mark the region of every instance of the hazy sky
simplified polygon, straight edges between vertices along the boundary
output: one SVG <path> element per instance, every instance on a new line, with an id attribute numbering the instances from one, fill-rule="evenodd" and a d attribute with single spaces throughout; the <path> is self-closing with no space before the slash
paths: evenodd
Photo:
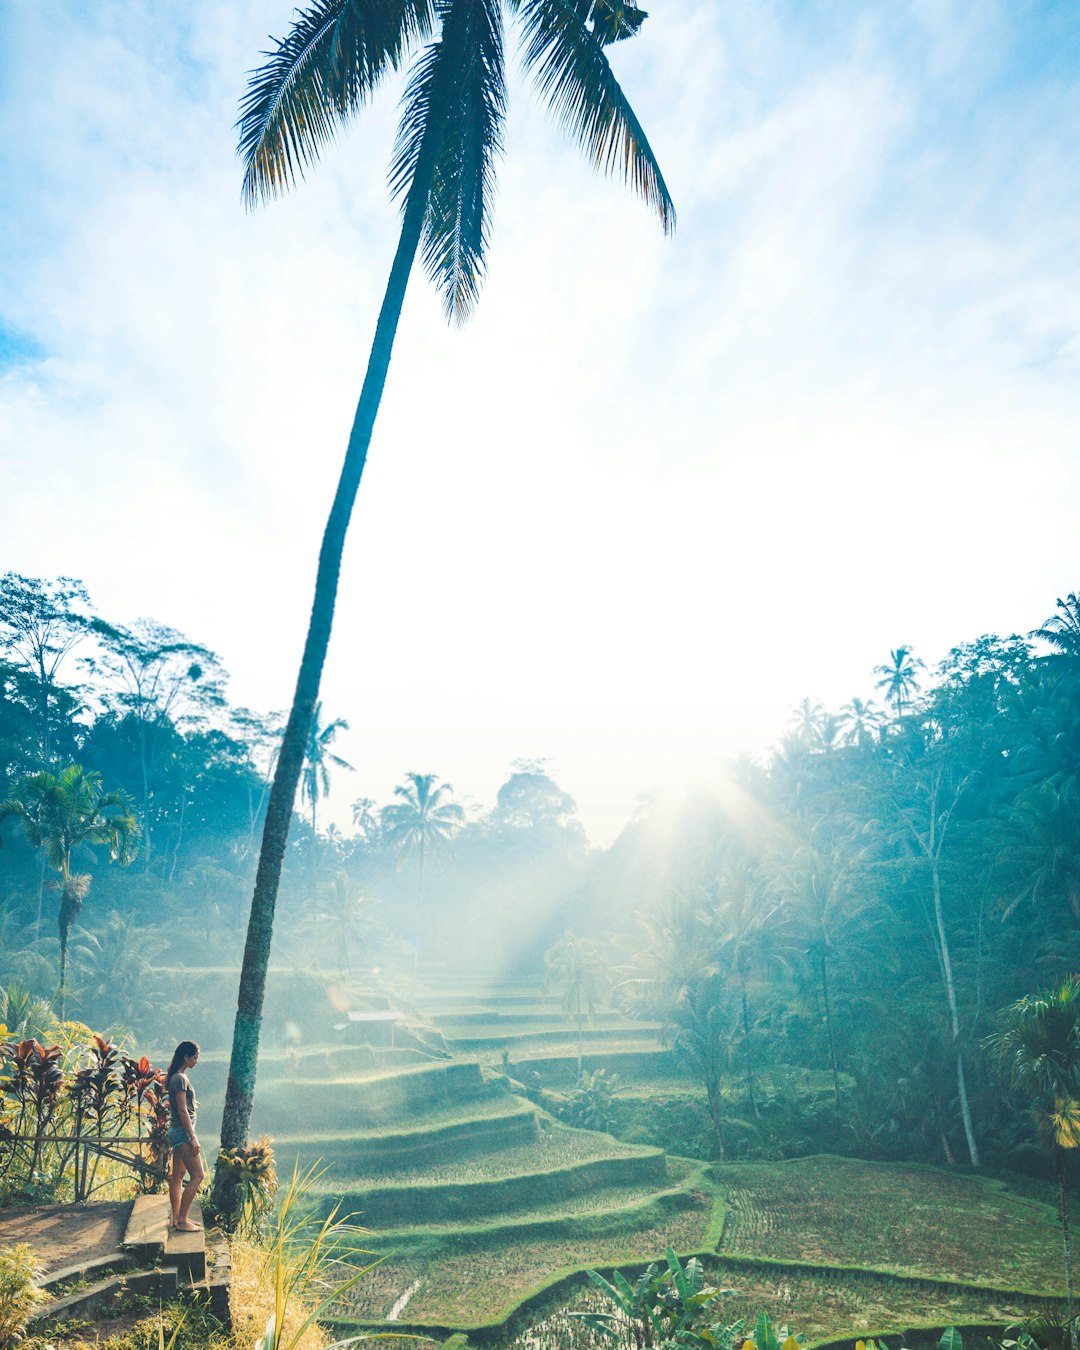
<path id="1" fill-rule="evenodd" d="M 448 330 L 433 290 L 414 276 L 350 536 L 323 694 L 327 713 L 352 722 L 337 747 L 358 769 L 339 776 L 333 802 L 342 824 L 355 795 L 385 799 L 407 770 L 434 771 L 488 805 L 514 758 L 547 756 L 596 842 L 608 841 L 651 787 L 677 794 L 720 773 L 725 756 L 770 745 L 806 694 L 835 706 L 872 692 L 871 668 L 902 642 L 933 663 L 956 641 L 1032 628 L 1080 581 L 1077 535 L 1080 477 L 1080 7 L 1072 0 L 790 0 L 656 0 L 640 37 L 611 50 L 612 62 L 653 144 L 680 212 L 673 240 L 622 186 L 596 177 L 515 76 L 488 280 L 474 321 Z M 232 674 L 232 701 L 268 710 L 290 701 L 319 547 L 399 222 L 384 184 L 400 87 L 389 87 L 295 194 L 251 216 L 241 210 L 234 124 L 246 73 L 292 13 L 278 0 L 97 4 L 0 0 L 0 570 L 84 578 L 101 614 L 120 622 L 149 614 L 217 650 Z"/>

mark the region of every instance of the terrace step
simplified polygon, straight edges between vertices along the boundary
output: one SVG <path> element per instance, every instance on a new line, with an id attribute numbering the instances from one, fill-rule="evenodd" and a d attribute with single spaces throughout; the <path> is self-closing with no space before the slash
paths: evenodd
<path id="1" fill-rule="evenodd" d="M 559 1029 L 564 1038 L 572 1033 L 571 1025 L 563 1018 L 558 1007 L 529 1004 L 519 1008 L 451 1010 L 436 1016 L 444 1036 L 452 1038 L 461 1032 L 466 1032 L 476 1027 L 491 1027 L 493 1035 L 502 1030 L 521 1031 Z M 650 1024 L 627 1020 L 625 1015 L 617 1011 L 596 1012 L 587 1034 L 596 1028 L 614 1025 L 630 1031 L 639 1030 Z"/>
<path id="2" fill-rule="evenodd" d="M 497 1049 L 501 1047 L 520 1048 L 546 1046 L 565 1046 L 574 1034 L 564 1023 L 551 1019 L 547 1029 L 514 1031 L 511 1027 L 496 1029 L 484 1035 L 446 1036 L 446 1042 L 451 1051 L 458 1053 L 472 1053 Z M 626 1040 L 640 1037 L 650 1029 L 638 1021 L 590 1029 L 582 1039 L 592 1054 L 596 1054 L 595 1046 L 598 1042 Z M 659 1024 L 655 1029 L 659 1032 Z"/>
<path id="3" fill-rule="evenodd" d="M 164 1300 L 177 1294 L 181 1286 L 176 1266 L 165 1266 L 146 1271 L 125 1270 L 115 1271 L 91 1285 L 66 1295 L 62 1292 L 37 1308 L 30 1320 L 30 1326 L 36 1326 L 78 1318 L 107 1315 L 111 1305 L 115 1304 L 129 1292 L 151 1293 Z M 65 1274 L 68 1280 L 76 1278 L 85 1271 L 73 1267 Z M 55 1275 L 42 1287 L 49 1288 L 58 1283 Z"/>
<path id="4" fill-rule="evenodd" d="M 336 1192 L 325 1201 L 325 1209 L 339 1199 L 347 1210 L 360 1210 L 364 1223 L 382 1230 L 444 1223 L 504 1214 L 588 1192 L 603 1186 L 633 1184 L 654 1188 L 662 1187 L 666 1177 L 666 1160 L 662 1149 L 642 1150 L 636 1154 L 598 1158 L 556 1168 L 470 1182 L 418 1182 L 414 1184 L 371 1184 Z"/>
<path id="5" fill-rule="evenodd" d="M 445 1156 L 463 1157 L 524 1143 L 536 1137 L 538 1130 L 536 1110 L 532 1105 L 516 1099 L 518 1103 L 499 1113 L 448 1121 L 444 1123 L 422 1122 L 414 1127 L 379 1131 L 356 1131 L 348 1134 L 308 1132 L 301 1136 L 276 1136 L 275 1149 L 279 1157 L 287 1161 L 295 1157 L 304 1165 L 319 1160 L 361 1169 L 367 1166 L 410 1165 L 435 1161 Z"/>
<path id="6" fill-rule="evenodd" d="M 174 1267 L 188 1281 L 203 1281 L 206 1275 L 206 1257 L 205 1236 L 202 1228 L 195 1232 L 176 1232 L 170 1228 L 171 1211 L 169 1197 L 165 1195 L 140 1195 L 135 1200 L 125 1233 L 123 1245 L 133 1251 L 139 1259 Z M 201 1209 L 196 1201 L 191 1210 L 193 1222 L 202 1223 Z"/>
<path id="7" fill-rule="evenodd" d="M 307 1133 L 340 1130 L 342 1122 L 349 1122 L 355 1130 L 374 1129 L 407 1117 L 416 1117 L 430 1108 L 482 1100 L 508 1091 L 506 1083 L 487 1083 L 476 1061 L 432 1063 L 421 1067 L 361 1077 L 324 1080 L 276 1080 L 261 1087 L 255 1103 L 256 1130 L 278 1136 L 301 1130 Z"/>

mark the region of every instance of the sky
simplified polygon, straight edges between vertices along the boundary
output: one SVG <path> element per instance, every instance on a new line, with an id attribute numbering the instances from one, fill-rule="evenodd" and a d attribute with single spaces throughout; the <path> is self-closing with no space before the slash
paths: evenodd
<path id="1" fill-rule="evenodd" d="M 654 0 L 640 36 L 608 51 L 660 163 L 680 216 L 673 238 L 620 183 L 597 177 L 515 72 L 485 292 L 469 325 L 448 328 L 433 288 L 414 274 L 347 546 L 323 693 L 325 715 L 349 720 L 334 748 L 356 767 L 337 776 L 326 818 L 346 826 L 355 796 L 385 801 L 407 771 L 438 773 L 478 808 L 490 807 L 514 760 L 545 758 L 597 845 L 611 841 L 646 792 L 673 799 L 722 780 L 727 760 L 774 745 L 804 696 L 833 708 L 874 692 L 873 668 L 903 642 L 933 666 L 955 643 L 1034 628 L 1079 581 L 1076 541 L 1080 498 L 1080 8 L 1070 0 Z M 151 615 L 220 653 L 234 703 L 269 711 L 289 704 L 310 604 L 315 561 L 396 239 L 398 215 L 385 186 L 401 85 L 390 83 L 293 194 L 252 214 L 242 208 L 234 121 L 247 73 L 290 22 L 287 2 L 234 0 L 227 5 L 0 1 L 0 570 L 83 579 L 101 615 L 117 623 Z"/>

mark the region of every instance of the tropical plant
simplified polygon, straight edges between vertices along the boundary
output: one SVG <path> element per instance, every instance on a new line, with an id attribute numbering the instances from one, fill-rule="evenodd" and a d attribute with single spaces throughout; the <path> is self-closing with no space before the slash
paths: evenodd
<path id="1" fill-rule="evenodd" d="M 843 743 L 863 749 L 871 747 L 877 742 L 883 720 L 881 711 L 872 701 L 854 697 L 840 711 L 839 723 Z"/>
<path id="2" fill-rule="evenodd" d="M 413 974 L 416 979 L 421 949 L 425 876 L 428 859 L 439 855 L 464 823 L 464 810 L 452 799 L 453 787 L 448 783 L 439 783 L 437 775 L 406 773 L 406 783 L 396 786 L 393 793 L 398 800 L 384 808 L 381 817 L 382 835 L 387 844 L 401 855 L 414 854 L 418 868 L 414 923 Z"/>
<path id="3" fill-rule="evenodd" d="M 381 398 L 409 276 L 418 250 L 452 317 L 465 319 L 477 298 L 489 234 L 495 161 L 500 151 L 506 97 L 501 0 L 315 0 L 295 21 L 292 30 L 252 78 L 241 109 L 241 149 L 246 165 L 244 192 L 249 204 L 272 198 L 291 186 L 342 123 L 360 111 L 383 79 L 420 47 L 407 84 L 398 140 L 390 177 L 393 191 L 403 202 L 402 225 L 339 482 L 321 545 L 314 600 L 297 683 L 274 774 L 248 927 L 222 1128 L 222 1146 L 237 1147 L 246 1137 L 254 1088 L 260 1022 L 276 900 L 289 826 L 330 635 L 343 547 Z M 646 16 L 633 1 L 572 4 L 565 0 L 505 0 L 505 6 L 524 25 L 524 65 L 534 75 L 540 93 L 601 169 L 622 176 L 658 213 L 666 231 L 675 227 L 674 206 L 649 144 L 607 61 L 604 46 L 635 34 Z"/>
<path id="4" fill-rule="evenodd" d="M 59 874 L 60 904 L 58 918 L 60 951 L 59 1009 L 62 1017 L 65 1011 L 69 930 L 83 903 L 91 885 L 91 875 L 72 871 L 73 856 L 95 846 L 106 847 L 110 860 L 126 867 L 134 858 L 141 829 L 132 811 L 131 797 L 121 790 L 103 791 L 100 775 L 73 764 L 57 775 L 45 771 L 22 779 L 9 799 L 0 804 L 0 831 L 6 819 L 16 819 L 31 847 L 42 848 L 48 866 Z"/>
<path id="5" fill-rule="evenodd" d="M 574 1087 L 557 1113 L 559 1118 L 573 1127 L 590 1129 L 603 1132 L 610 1131 L 615 1122 L 614 1100 L 620 1086 L 618 1073 L 609 1075 L 602 1066 L 594 1071 L 582 1070 Z"/>
<path id="6" fill-rule="evenodd" d="M 34 680 L 39 760 L 42 767 L 48 767 L 53 757 L 53 730 L 61 691 L 58 681 L 59 670 L 68 655 L 87 635 L 89 624 L 89 595 L 81 582 L 69 577 L 48 581 L 7 571 L 0 579 L 0 649 L 9 651 Z"/>
<path id="7" fill-rule="evenodd" d="M 871 903 L 859 894 L 855 882 L 855 872 L 859 859 L 839 845 L 817 845 L 812 842 L 796 847 L 789 863 L 778 870 L 777 885 L 791 911 L 791 938 L 803 945 L 810 968 L 819 981 L 836 1104 L 840 1104 L 840 1081 L 834 1022 L 834 995 L 830 980 L 830 964 L 842 955 L 850 961 L 867 948 L 868 930 L 874 918 Z"/>
<path id="8" fill-rule="evenodd" d="M 923 761 L 894 762 L 892 807 L 902 823 L 901 833 L 915 845 L 925 861 L 929 873 L 932 913 L 930 931 L 944 992 L 954 1054 L 958 1100 L 971 1166 L 981 1165 L 969 1099 L 954 964 L 943 896 L 942 865 L 945 844 L 958 805 L 971 783 L 972 773 L 958 774 L 945 760 L 926 757 Z"/>
<path id="9" fill-rule="evenodd" d="M 330 748 L 340 731 L 349 729 L 348 721 L 339 717 L 325 724 L 321 721 L 322 703 L 317 700 L 312 716 L 300 782 L 302 799 L 309 803 L 312 833 L 312 896 L 313 912 L 317 914 L 318 860 L 317 803 L 330 792 L 329 766 L 350 770 L 354 767 L 343 758 L 333 753 Z"/>
<path id="10" fill-rule="evenodd" d="M 577 1026 L 577 1072 L 580 1078 L 582 1071 L 584 1025 L 594 1020 L 597 1003 L 607 989 L 606 967 L 597 943 L 568 932 L 545 954 L 546 973 L 545 990 L 556 987 L 562 996 L 563 1014 Z"/>
<path id="11" fill-rule="evenodd" d="M 1055 613 L 1040 626 L 1031 632 L 1029 636 L 1041 640 L 1052 647 L 1056 656 L 1068 658 L 1071 665 L 1080 666 L 1080 593 L 1069 593 L 1065 599 L 1058 598 L 1055 607 Z"/>
<path id="12" fill-rule="evenodd" d="M 1053 1151 L 1058 1182 L 1071 1347 L 1076 1350 L 1078 1341 L 1066 1167 L 1067 1153 L 1080 1147 L 1080 975 L 1072 975 L 1054 988 L 1020 998 L 1000 1014 L 1000 1030 L 985 1042 L 1005 1074 L 1031 1099 L 1040 1123 L 1040 1132 Z"/>
<path id="13" fill-rule="evenodd" d="M 875 687 L 884 691 L 885 702 L 892 706 L 898 719 L 902 718 L 905 706 L 910 703 L 919 688 L 918 672 L 925 668 L 925 663 L 919 658 L 913 656 L 911 647 L 905 644 L 889 651 L 889 661 L 874 667 L 874 674 L 880 677 Z"/>
<path id="14" fill-rule="evenodd" d="M 664 1350 L 686 1347 L 707 1350 L 800 1350 L 801 1338 L 789 1334 L 786 1328 L 776 1328 L 766 1312 L 759 1313 L 751 1335 L 746 1335 L 747 1319 L 714 1322 L 718 1302 L 735 1291 L 706 1286 L 702 1264 L 696 1256 L 682 1263 L 673 1248 L 667 1249 L 665 1266 L 653 1261 L 632 1285 L 618 1269 L 610 1282 L 596 1271 L 587 1271 L 590 1282 L 614 1305 L 614 1311 L 576 1313 L 572 1315 L 598 1334 L 617 1344 L 638 1348 L 653 1347 Z"/>
<path id="15" fill-rule="evenodd" d="M 316 1164 L 301 1174 L 297 1167 L 273 1215 L 265 1248 L 264 1269 L 269 1274 L 274 1292 L 274 1310 L 254 1350 L 295 1350 L 306 1330 L 336 1301 L 369 1272 L 378 1261 L 358 1266 L 354 1257 L 372 1255 L 356 1246 L 356 1238 L 366 1232 L 350 1222 L 350 1216 L 341 1216 L 338 1204 L 320 1221 L 310 1202 L 310 1190 L 325 1171 Z M 227 1162 L 226 1175 L 233 1176 L 237 1169 Z M 299 1319 L 299 1325 L 292 1326 L 290 1314 Z M 294 1312 L 299 1304 L 303 1312 Z"/>
<path id="16" fill-rule="evenodd" d="M 724 1159 L 726 1151 L 723 1116 L 723 1094 L 724 1086 L 733 1069 L 738 1038 L 739 1014 L 731 999 L 724 978 L 717 974 L 710 974 L 696 980 L 685 988 L 669 1011 L 663 1033 L 666 1043 L 680 1053 L 697 1072 L 704 1086 L 719 1159 Z"/>
<path id="17" fill-rule="evenodd" d="M 47 1299 L 47 1294 L 37 1285 L 42 1273 L 31 1246 L 26 1243 L 18 1243 L 11 1247 L 0 1249 L 0 1350 L 6 1350 L 22 1338 L 34 1309 Z"/>
<path id="18" fill-rule="evenodd" d="M 249 1240 L 257 1240 L 262 1225 L 272 1206 L 277 1190 L 277 1178 L 271 1141 L 267 1135 L 239 1149 L 219 1151 L 216 1163 L 216 1174 L 224 1178 L 221 1190 L 224 1196 L 220 1217 L 224 1227 Z"/>

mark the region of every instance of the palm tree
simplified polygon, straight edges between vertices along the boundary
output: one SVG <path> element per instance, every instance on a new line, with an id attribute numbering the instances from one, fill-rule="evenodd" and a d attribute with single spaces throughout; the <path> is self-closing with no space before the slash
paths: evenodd
<path id="1" fill-rule="evenodd" d="M 685 988 L 670 1012 L 664 1027 L 664 1040 L 697 1071 L 704 1085 L 719 1158 L 724 1159 L 726 1150 L 723 1122 L 723 1084 L 730 1073 L 737 1014 L 732 1004 L 725 979 L 716 973 L 699 978 Z"/>
<path id="2" fill-rule="evenodd" d="M 407 782 L 393 789 L 398 800 L 384 808 L 381 819 L 384 840 L 403 854 L 414 853 L 418 859 L 418 872 L 414 943 L 414 983 L 417 975 L 420 951 L 426 860 L 445 849 L 464 822 L 464 811 L 459 804 L 451 800 L 453 789 L 449 783 L 438 784 L 438 775 L 410 773 L 406 775 Z"/>
<path id="3" fill-rule="evenodd" d="M 18 820 L 29 846 L 43 849 L 47 865 L 59 874 L 60 904 L 58 918 L 60 950 L 59 1004 L 61 1017 L 65 1012 L 68 945 L 71 924 L 81 909 L 91 884 L 91 875 L 72 871 L 73 855 L 81 850 L 98 846 L 107 848 L 110 860 L 127 866 L 136 856 L 140 828 L 134 814 L 132 799 L 124 790 L 102 791 L 100 775 L 73 764 L 57 775 L 45 771 L 22 779 L 9 799 L 0 804 L 0 830 L 7 818 Z"/>
<path id="4" fill-rule="evenodd" d="M 1056 612 L 1039 628 L 1032 631 L 1029 636 L 1044 641 L 1053 648 L 1056 655 L 1069 657 L 1080 662 L 1080 595 L 1070 592 L 1064 601 L 1059 598 L 1056 602 Z"/>
<path id="5" fill-rule="evenodd" d="M 868 928 L 873 922 L 872 904 L 860 895 L 855 883 L 855 869 L 861 859 L 839 846 L 817 846 L 811 842 L 796 848 L 790 862 L 777 875 L 776 883 L 791 910 L 793 936 L 799 940 L 820 983 L 836 1104 L 840 1103 L 839 1069 L 834 1026 L 833 993 L 830 981 L 830 966 L 841 956 L 853 962 L 866 953 Z"/>
<path id="6" fill-rule="evenodd" d="M 1080 1147 L 1080 975 L 1068 976 L 1059 987 L 1021 998 L 1001 1013 L 1001 1030 L 985 1042 L 1014 1084 L 1030 1096 L 1040 1117 L 1043 1133 L 1053 1148 L 1058 1182 L 1071 1345 L 1076 1350 L 1078 1341 L 1066 1175 L 1066 1151 Z"/>
<path id="7" fill-rule="evenodd" d="M 577 1029 L 577 1076 L 581 1078 L 583 1061 L 583 1035 L 585 1022 L 594 1018 L 597 1003 L 606 990 L 607 982 L 604 962 L 596 943 L 576 936 L 573 932 L 568 931 L 545 955 L 546 972 L 545 989 L 555 985 L 563 994 L 563 1013 L 575 1022 Z"/>
<path id="8" fill-rule="evenodd" d="M 875 687 L 884 690 L 885 702 L 894 707 L 898 719 L 903 717 L 904 708 L 919 688 L 918 671 L 925 668 L 925 663 L 912 655 L 911 647 L 905 644 L 891 650 L 889 661 L 875 667 L 873 673 L 880 676 Z"/>
<path id="9" fill-rule="evenodd" d="M 974 776 L 970 771 L 958 780 L 940 764 L 928 763 L 903 765 L 898 762 L 894 767 L 898 792 L 893 796 L 892 807 L 902 823 L 900 832 L 914 842 L 928 866 L 933 914 L 930 930 L 945 995 L 955 1063 L 958 1101 L 971 1165 L 978 1168 L 980 1160 L 967 1091 L 957 990 L 943 898 L 942 863 L 944 848 L 955 810 Z"/>
<path id="10" fill-rule="evenodd" d="M 854 697 L 851 701 L 841 709 L 839 720 L 843 743 L 863 749 L 875 745 L 882 723 L 882 714 L 873 701 Z"/>
<path id="11" fill-rule="evenodd" d="M 739 990 L 741 1009 L 740 1057 L 748 1096 L 755 1116 L 760 1117 L 753 1076 L 752 1016 L 750 1006 L 750 992 L 752 985 L 760 990 L 769 984 L 770 967 L 784 967 L 786 963 L 778 943 L 777 920 L 781 906 L 767 891 L 760 874 L 745 860 L 739 859 L 724 869 L 716 882 L 716 952 L 725 969 L 733 978 Z"/>
<path id="12" fill-rule="evenodd" d="M 341 757 L 331 753 L 330 748 L 339 730 L 349 730 L 348 722 L 340 717 L 325 725 L 321 723 L 322 704 L 320 699 L 315 705 L 310 726 L 301 779 L 301 798 L 310 804 L 312 833 L 312 877 L 313 913 L 317 916 L 318 862 L 317 805 L 319 798 L 328 795 L 330 785 L 329 766 L 352 770 L 353 766 Z"/>
<path id="13" fill-rule="evenodd" d="M 252 1105 L 262 1005 L 278 887 L 293 805 L 329 640 L 344 541 L 364 466 L 409 278 L 418 250 L 452 317 L 465 319 L 477 298 L 490 229 L 495 160 L 500 152 L 505 106 L 502 18 L 504 4 L 524 28 L 523 60 L 542 97 L 599 168 L 622 177 L 658 214 L 666 232 L 675 227 L 674 207 L 651 148 L 605 57 L 604 46 L 635 34 L 646 15 L 630 0 L 319 0 L 313 0 L 250 83 L 241 114 L 241 149 L 246 165 L 244 192 L 248 204 L 272 198 L 293 184 L 341 124 L 360 111 L 383 79 L 419 47 L 408 81 L 390 182 L 403 207 L 401 228 L 338 486 L 323 537 L 307 637 L 269 801 L 245 948 L 222 1128 L 223 1147 L 245 1143 Z"/>

